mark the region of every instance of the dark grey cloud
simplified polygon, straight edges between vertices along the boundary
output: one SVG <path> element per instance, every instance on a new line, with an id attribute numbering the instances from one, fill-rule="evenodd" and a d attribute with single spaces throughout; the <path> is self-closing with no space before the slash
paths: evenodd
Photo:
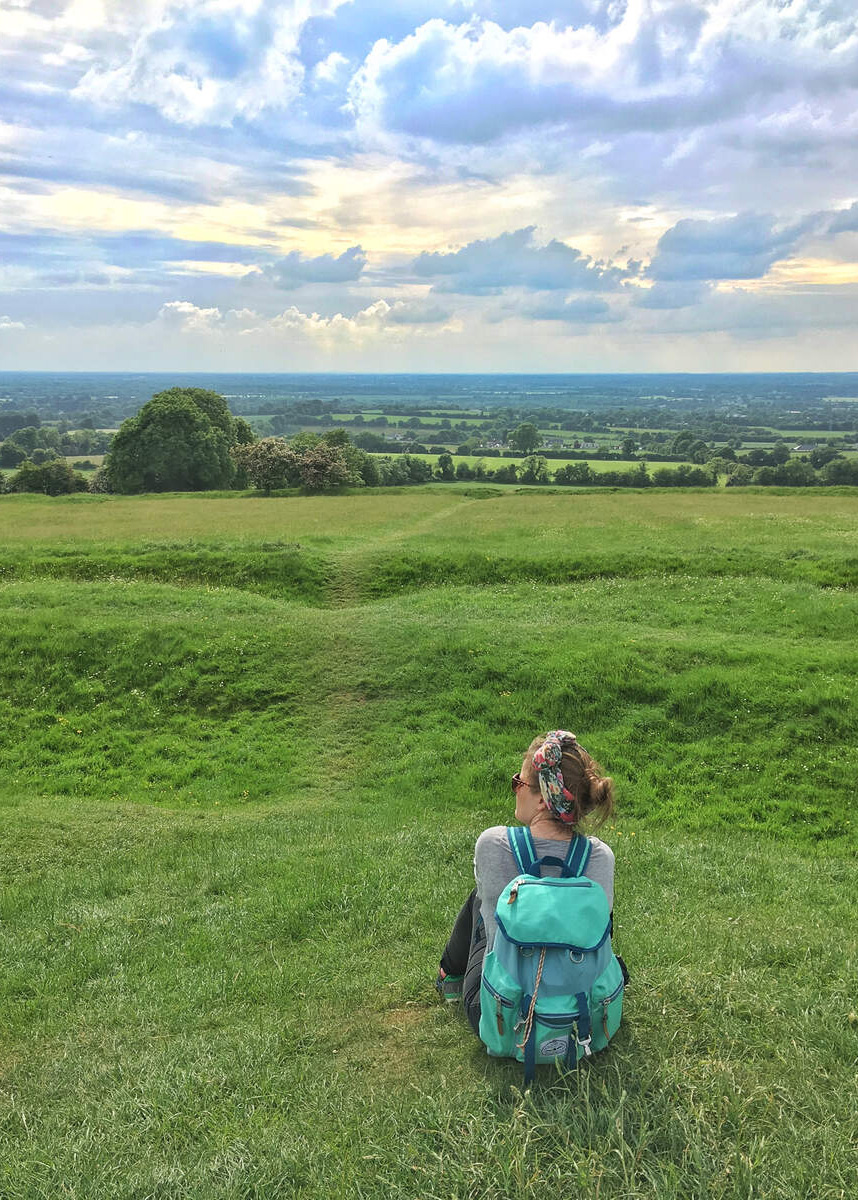
<path id="1" fill-rule="evenodd" d="M 412 268 L 418 277 L 436 280 L 435 291 L 465 294 L 493 294 L 510 287 L 523 287 L 535 290 L 565 290 L 606 291 L 618 289 L 625 274 L 619 268 L 593 260 L 576 249 L 555 239 L 542 246 L 534 240 L 535 226 L 529 226 L 494 238 L 474 241 L 454 252 L 424 252 L 413 261 Z"/>
<path id="2" fill-rule="evenodd" d="M 310 284 L 341 284 L 359 279 L 366 265 L 366 255 L 360 246 L 356 245 L 336 256 L 329 253 L 315 257 L 306 257 L 298 251 L 293 251 L 263 268 L 262 274 L 279 288 L 295 288 Z"/>
<path id="3" fill-rule="evenodd" d="M 754 279 L 763 277 L 775 262 L 789 257 L 803 237 L 821 228 L 822 220 L 817 213 L 785 226 L 777 224 L 773 217 L 764 214 L 744 213 L 736 216 L 705 220 L 685 219 L 678 222 L 660 238 L 648 272 L 653 279 L 664 281 L 739 279 Z"/>

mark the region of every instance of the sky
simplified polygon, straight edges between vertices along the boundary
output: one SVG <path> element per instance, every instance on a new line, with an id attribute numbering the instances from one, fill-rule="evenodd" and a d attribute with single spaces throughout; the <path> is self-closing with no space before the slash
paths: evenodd
<path id="1" fill-rule="evenodd" d="M 765 371 L 858 369 L 858 6 L 854 0 L 246 0 L 0 0 L 0 369 L 235 371 Z"/>

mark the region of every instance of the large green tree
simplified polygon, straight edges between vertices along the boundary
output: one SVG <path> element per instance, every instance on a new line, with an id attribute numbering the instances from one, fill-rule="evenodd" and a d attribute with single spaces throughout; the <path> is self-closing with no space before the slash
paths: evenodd
<path id="1" fill-rule="evenodd" d="M 541 443 L 541 438 L 537 426 L 529 421 L 516 426 L 509 436 L 509 444 L 524 454 L 528 454 L 535 450 Z"/>
<path id="2" fill-rule="evenodd" d="M 215 392 L 203 389 L 175 387 L 154 395 L 135 417 L 125 421 L 116 435 L 106 464 L 111 485 L 118 492 L 192 491 L 229 487 L 235 475 L 236 465 L 229 452 L 232 446 L 246 441 L 248 430 L 246 423 L 234 420 L 222 396 Z"/>

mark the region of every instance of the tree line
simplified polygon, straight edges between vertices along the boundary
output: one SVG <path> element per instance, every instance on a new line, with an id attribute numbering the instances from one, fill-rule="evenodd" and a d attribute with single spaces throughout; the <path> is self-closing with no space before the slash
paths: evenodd
<path id="1" fill-rule="evenodd" d="M 301 433 L 288 440 L 279 436 L 258 439 L 245 419 L 232 415 L 222 395 L 205 389 L 172 387 L 153 396 L 134 417 L 127 419 L 114 437 L 102 467 L 89 479 L 58 457 L 26 458 L 5 484 L 6 490 L 59 494 L 81 491 L 124 494 L 254 488 L 266 494 L 293 487 L 314 493 L 344 487 L 380 487 L 457 481 L 614 487 L 710 487 L 726 474 L 728 486 L 753 484 L 767 486 L 858 485 L 858 462 L 822 446 L 807 459 L 791 458 L 785 446 L 750 452 L 743 462 L 729 446 L 713 457 L 711 450 L 686 432 L 676 435 L 670 450 L 688 455 L 693 461 L 649 471 L 648 464 L 639 459 L 632 469 L 595 472 L 586 461 L 569 462 L 552 471 L 546 455 L 530 453 L 519 463 L 504 463 L 493 469 L 483 461 L 454 463 L 452 454 L 440 447 L 435 464 L 416 454 L 374 455 L 353 442 L 346 429 Z M 524 424 L 514 431 L 518 450 L 533 449 L 538 429 Z M 29 442 L 31 426 L 20 426 L 9 436 Z M 56 439 L 77 435 L 50 430 Z M 634 445 L 623 448 L 633 457 Z"/>

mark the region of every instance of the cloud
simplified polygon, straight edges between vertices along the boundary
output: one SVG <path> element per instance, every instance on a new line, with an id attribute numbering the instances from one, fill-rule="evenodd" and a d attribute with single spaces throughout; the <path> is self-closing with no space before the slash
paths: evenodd
<path id="1" fill-rule="evenodd" d="M 450 320 L 450 314 L 418 302 L 396 301 L 392 304 L 383 299 L 379 299 L 348 316 L 338 311 L 329 316 L 302 310 L 294 305 L 272 316 L 264 316 L 250 309 L 233 309 L 223 312 L 219 307 L 201 307 L 189 301 L 170 301 L 161 306 L 154 323 L 168 331 L 186 335 L 237 335 L 245 339 L 264 339 L 285 334 L 334 343 L 354 341 L 360 342 L 375 338 L 401 338 L 435 336 L 440 332 L 456 332 L 457 325 Z"/>
<path id="2" fill-rule="evenodd" d="M 828 231 L 833 234 L 841 232 L 858 232 L 858 201 L 855 201 L 850 207 L 835 214 L 831 222 L 828 227 Z"/>
<path id="3" fill-rule="evenodd" d="M 75 89 L 76 96 L 107 108 L 136 103 L 154 107 L 168 119 L 180 125 L 228 125 L 238 119 L 252 120 L 267 110 L 286 110 L 300 97 L 305 72 L 298 56 L 301 28 L 310 17 L 333 13 L 344 0 L 305 0 L 299 5 L 282 0 L 200 0 L 188 6 L 174 5 L 143 26 L 130 46 L 123 46 L 113 66 L 95 65 L 86 72 Z"/>
<path id="4" fill-rule="evenodd" d="M 658 321 L 649 328 L 667 341 L 674 336 L 698 336 L 711 333 L 723 333 L 748 347 L 752 344 L 795 337 L 837 333 L 842 340 L 846 329 L 858 333 L 858 285 L 852 284 L 833 288 L 809 286 L 801 289 L 767 293 L 735 287 L 713 290 L 697 306 L 689 306 L 671 313 L 646 314 L 644 318 Z M 814 369 L 821 370 L 830 369 L 822 357 Z M 847 337 L 846 344 L 853 344 Z"/>
<path id="5" fill-rule="evenodd" d="M 685 308 L 699 303 L 710 292 L 710 284 L 706 281 L 693 279 L 670 282 L 657 282 L 648 288 L 636 288 L 633 297 L 633 304 L 637 307 L 658 310 Z"/>
<path id="6" fill-rule="evenodd" d="M 570 325 L 586 325 L 608 322 L 612 323 L 623 319 L 623 314 L 598 297 L 576 298 L 571 296 L 565 299 L 551 295 L 541 299 L 502 306 L 494 319 L 503 319 L 515 317 L 538 321 L 560 322 Z"/>
<path id="7" fill-rule="evenodd" d="M 359 279 L 366 265 L 366 256 L 360 245 L 354 245 L 337 256 L 328 253 L 317 257 L 306 257 L 296 250 L 263 268 L 262 274 L 280 288 L 294 288 L 310 284 L 326 284 L 352 282 Z"/>
<path id="8" fill-rule="evenodd" d="M 553 289 L 599 291 L 617 289 L 625 274 L 617 267 L 594 261 L 566 243 L 553 239 L 543 246 L 535 241 L 535 226 L 529 226 L 494 238 L 474 241 L 454 252 L 424 252 L 413 261 L 412 268 L 418 277 L 440 280 L 434 290 L 467 294 L 490 294 L 514 286 L 537 290 Z"/>
<path id="9" fill-rule="evenodd" d="M 411 301 L 397 300 L 390 307 L 386 315 L 389 322 L 395 325 L 433 325 L 450 320 L 452 313 L 438 305 L 422 301 Z"/>
<path id="10" fill-rule="evenodd" d="M 57 282 L 57 267 L 61 265 L 63 276 L 68 280 L 115 282 L 124 274 L 132 273 L 139 282 L 163 273 L 165 267 L 184 270 L 192 263 L 240 264 L 247 268 L 271 258 L 272 252 L 269 247 L 222 241 L 196 241 L 172 237 L 146 230 L 101 235 L 91 232 L 60 234 L 46 228 L 25 233 L 0 232 L 0 255 L 4 263 L 29 268 L 42 283 Z"/>
<path id="11" fill-rule="evenodd" d="M 7 316 L 0 316 L 0 333 L 17 330 L 22 330 L 26 327 L 22 322 L 14 321 Z"/>
<path id="12" fill-rule="evenodd" d="M 479 144 L 528 127 L 563 124 L 577 130 L 599 127 L 604 133 L 686 127 L 718 121 L 744 109 L 757 98 L 804 84 L 819 91 L 819 78 L 837 76 L 847 83 L 855 54 L 847 39 L 856 32 L 856 17 L 831 5 L 822 15 L 815 0 L 799 0 L 775 15 L 765 0 L 708 0 L 706 5 L 655 0 L 650 3 L 574 5 L 563 21 L 535 21 L 533 15 L 514 28 L 479 18 L 457 26 L 435 17 L 398 42 L 379 40 L 368 55 L 350 90 L 354 112 L 366 123 L 386 130 L 446 142 Z M 793 18 L 803 8 L 806 21 Z"/>
<path id="13" fill-rule="evenodd" d="M 157 320 L 170 329 L 176 329 L 182 332 L 205 333 L 211 332 L 223 323 L 223 315 L 218 307 L 201 308 L 188 301 L 172 301 L 162 305 Z"/>
<path id="14" fill-rule="evenodd" d="M 771 216 L 744 212 L 735 216 L 707 220 L 683 219 L 661 236 L 647 273 L 654 279 L 664 281 L 754 279 L 763 277 L 774 263 L 790 256 L 803 237 L 822 228 L 824 221 L 820 214 L 811 215 L 786 226 L 779 226 Z"/>

